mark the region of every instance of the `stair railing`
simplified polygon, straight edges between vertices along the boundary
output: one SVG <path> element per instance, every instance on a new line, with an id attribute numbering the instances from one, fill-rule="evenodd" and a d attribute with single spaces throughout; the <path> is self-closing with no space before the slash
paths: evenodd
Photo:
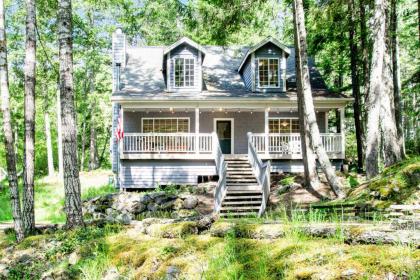
<path id="1" fill-rule="evenodd" d="M 226 175 L 227 171 L 227 164 L 225 161 L 223 153 L 221 149 L 219 141 L 216 133 L 214 131 L 213 136 L 213 150 L 215 161 L 217 173 L 219 178 L 217 186 L 214 193 L 214 213 L 219 213 L 221 208 L 222 203 L 227 191 Z"/>
<path id="2" fill-rule="evenodd" d="M 260 159 L 252 142 L 252 133 L 248 131 L 247 137 L 248 135 L 248 159 L 255 175 L 258 183 L 262 189 L 262 202 L 259 211 L 258 215 L 261 216 L 265 211 L 269 195 L 270 189 L 270 175 L 271 165 L 269 160 L 265 163 Z"/>

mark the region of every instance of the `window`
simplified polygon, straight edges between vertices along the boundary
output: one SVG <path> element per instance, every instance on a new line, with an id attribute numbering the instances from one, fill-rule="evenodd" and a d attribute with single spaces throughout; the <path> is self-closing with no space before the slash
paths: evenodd
<path id="1" fill-rule="evenodd" d="M 270 118 L 269 121 L 269 133 L 299 133 L 300 126 L 299 123 L 299 119 L 281 118 Z"/>
<path id="2" fill-rule="evenodd" d="M 189 132 L 189 118 L 142 118 L 142 127 L 143 133 L 180 133 Z"/>
<path id="3" fill-rule="evenodd" d="M 193 87 L 194 85 L 194 59 L 192 58 L 175 58 L 174 61 L 174 73 L 175 87 Z"/>
<path id="4" fill-rule="evenodd" d="M 266 88 L 273 87 L 279 87 L 279 59 L 277 58 L 259 58 L 258 61 L 259 84 L 259 86 L 263 88 L 266 87 Z"/>

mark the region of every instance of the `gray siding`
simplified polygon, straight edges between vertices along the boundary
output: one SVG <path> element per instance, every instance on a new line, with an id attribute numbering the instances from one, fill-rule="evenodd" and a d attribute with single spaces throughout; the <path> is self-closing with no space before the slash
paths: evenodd
<path id="1" fill-rule="evenodd" d="M 118 124 L 119 104 L 113 103 L 112 108 L 113 112 L 112 117 L 112 126 L 111 145 L 111 152 L 112 170 L 115 174 L 117 172 L 118 166 L 118 159 L 119 161 L 118 152 L 118 144 L 117 140 L 115 136 L 115 132 Z"/>
<path id="2" fill-rule="evenodd" d="M 250 90 L 252 90 L 252 69 L 250 56 L 245 63 L 243 70 L 243 72 L 242 77 L 246 88 Z"/>
<path id="3" fill-rule="evenodd" d="M 182 44 L 170 52 L 169 75 L 169 90 L 174 92 L 183 91 L 195 91 L 200 90 L 201 81 L 200 80 L 201 75 L 199 74 L 201 71 L 201 60 L 199 59 L 198 50 L 186 44 Z M 194 58 L 194 66 L 195 64 L 194 73 L 194 87 L 182 88 L 176 88 L 174 82 L 174 59 L 178 57 L 189 58 Z M 165 64 L 166 66 L 166 61 Z"/>
<path id="4" fill-rule="evenodd" d="M 120 175 L 123 188 L 153 188 L 162 185 L 176 184 L 177 185 L 196 185 L 197 183 L 198 176 L 212 176 L 217 174 L 215 168 L 214 161 L 196 161 L 192 160 L 188 161 L 178 160 L 122 160 Z"/>

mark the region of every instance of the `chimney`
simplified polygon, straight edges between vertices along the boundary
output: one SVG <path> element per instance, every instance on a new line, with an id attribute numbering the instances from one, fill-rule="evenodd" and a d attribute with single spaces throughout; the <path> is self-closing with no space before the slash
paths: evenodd
<path id="1" fill-rule="evenodd" d="M 124 69 L 126 61 L 126 39 L 125 35 L 122 31 L 122 29 L 118 27 L 115 31 L 112 36 L 112 57 L 113 79 L 113 92 L 120 90 L 120 78 L 121 70 Z"/>

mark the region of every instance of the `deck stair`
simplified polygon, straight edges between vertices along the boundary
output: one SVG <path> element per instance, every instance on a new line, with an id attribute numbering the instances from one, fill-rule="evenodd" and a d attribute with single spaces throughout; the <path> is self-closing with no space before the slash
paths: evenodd
<path id="1" fill-rule="evenodd" d="M 220 216 L 256 216 L 261 206 L 262 200 L 262 192 L 261 187 L 258 183 L 247 157 L 242 158 L 237 158 L 225 159 L 227 166 L 226 178 L 227 190 L 226 194 L 223 200 L 220 212 Z"/>

